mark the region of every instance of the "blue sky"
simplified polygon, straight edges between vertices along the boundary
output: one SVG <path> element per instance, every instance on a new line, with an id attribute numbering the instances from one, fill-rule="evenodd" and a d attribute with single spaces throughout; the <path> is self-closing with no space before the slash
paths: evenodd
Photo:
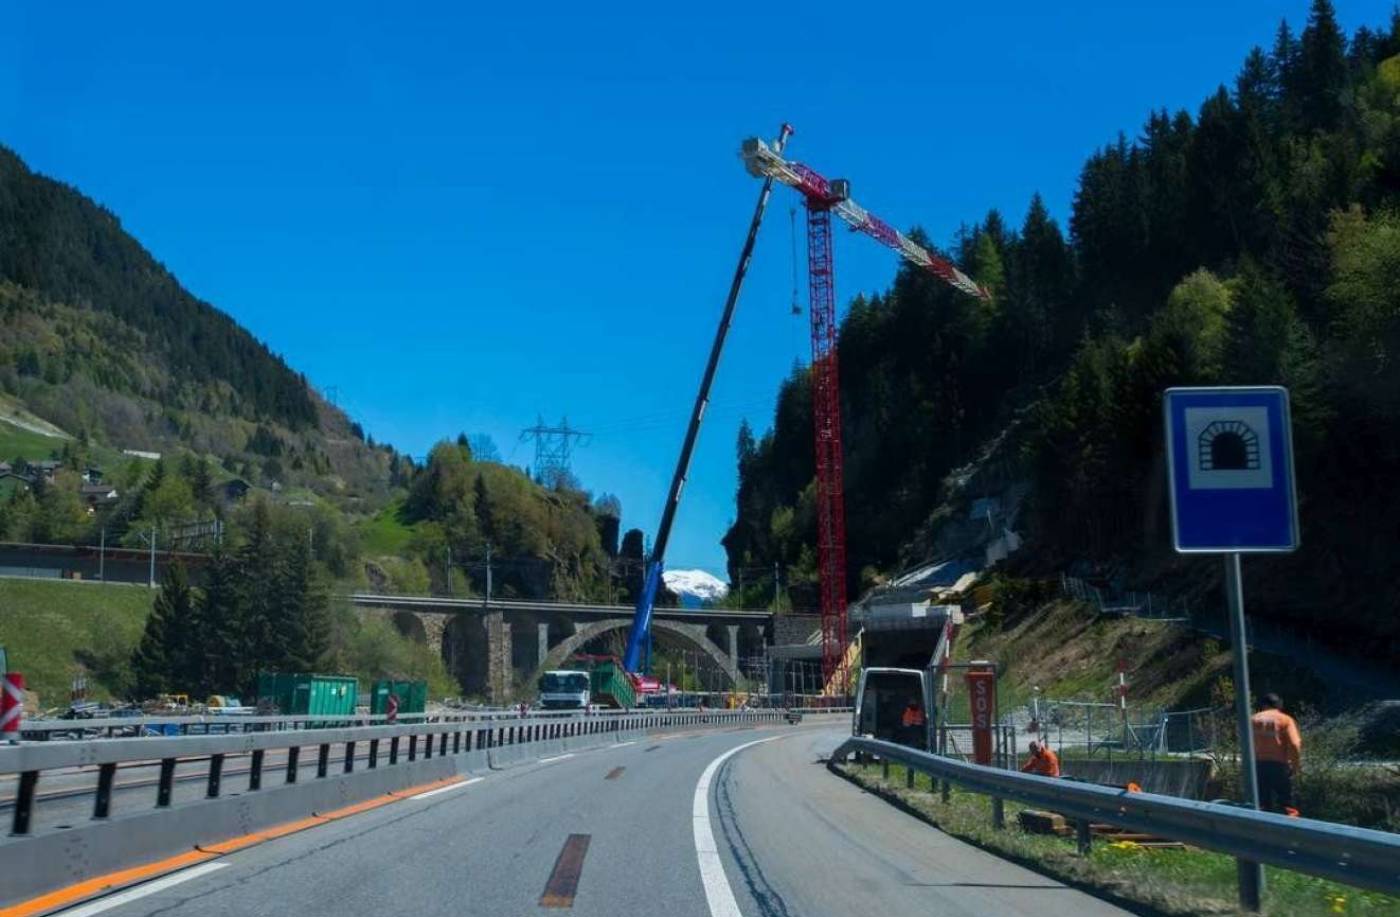
<path id="1" fill-rule="evenodd" d="M 1004 2 L 993 4 L 653 4 L 13 4 L 0 31 L 0 138 L 38 170 L 73 184 L 109 208 L 193 292 L 232 314 L 382 439 L 416 456 L 457 431 L 489 433 L 515 465 L 533 458 L 517 434 L 541 415 L 594 433 L 574 465 L 587 488 L 620 496 L 627 524 L 653 534 L 685 422 L 757 187 L 735 157 L 741 138 L 795 124 L 790 154 L 833 176 L 850 177 L 857 200 L 898 227 L 921 225 L 940 243 L 994 206 L 1018 224 L 1037 189 L 1064 225 L 1083 158 L 1122 130 L 1134 135 L 1151 107 L 1189 108 L 1234 74 L 1252 44 L 1269 45 L 1280 17 L 1302 28 L 1308 0 L 1221 0 L 1157 4 Z M 672 542 L 668 566 L 723 569 L 719 539 L 733 515 L 735 433 L 742 416 L 768 427 L 777 383 L 808 350 L 804 320 L 790 317 L 792 196 L 776 196 L 739 309 Z M 841 235 L 836 248 L 840 299 L 888 284 L 895 258 L 867 238 Z M 1344 28 L 1386 23 L 1391 2 L 1339 2 Z"/>

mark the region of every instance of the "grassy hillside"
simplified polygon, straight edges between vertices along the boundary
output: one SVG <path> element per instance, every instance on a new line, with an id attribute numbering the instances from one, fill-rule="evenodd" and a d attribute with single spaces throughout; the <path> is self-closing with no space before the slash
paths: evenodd
<path id="1" fill-rule="evenodd" d="M 56 707 L 68 703 L 72 676 L 82 669 L 88 672 L 90 693 L 99 699 L 121 695 L 125 686 L 126 661 L 139 640 L 155 594 L 143 587 L 63 581 L 0 579 L 0 643 L 6 648 L 9 667 L 24 673 L 29 688 L 38 692 L 41 707 Z"/>
<path id="2" fill-rule="evenodd" d="M 0 644 L 6 648 L 10 667 L 24 673 L 28 687 L 38 692 L 41 709 L 67 705 L 73 674 L 87 671 L 90 695 L 97 699 L 124 699 L 130 685 L 128 660 L 139 641 L 156 593 L 142 587 L 53 580 L 0 579 Z M 359 677 L 364 687 L 377 677 L 425 678 L 433 698 L 455 695 L 459 689 L 446 671 L 435 647 L 419 644 L 399 634 L 387 620 L 362 618 L 347 607 L 338 607 L 333 615 L 331 647 L 323 668 Z"/>
<path id="3" fill-rule="evenodd" d="M 53 450 L 61 447 L 64 441 L 58 438 L 45 435 L 21 428 L 0 419 L 0 456 L 5 461 L 12 461 L 19 456 L 31 460 L 45 460 Z"/>
<path id="4" fill-rule="evenodd" d="M 1131 706 L 1185 709 L 1210 705 L 1221 680 L 1231 676 L 1231 654 L 1219 642 L 1172 623 L 1131 618 L 1105 618 L 1083 603 L 1056 601 L 1026 614 L 1001 616 L 984 612 L 971 619 L 960 636 L 955 654 L 959 660 L 988 659 L 997 662 L 1001 669 L 1000 694 L 1002 710 L 1029 703 L 1037 686 L 1043 699 L 1113 702 L 1119 660 L 1125 665 Z M 1250 654 L 1252 683 L 1255 692 L 1278 691 L 1290 705 L 1302 703 L 1320 709 L 1339 699 L 1329 697 L 1326 684 L 1293 660 L 1256 652 Z M 958 694 L 949 712 L 955 721 L 966 721 L 966 697 Z"/>
<path id="5" fill-rule="evenodd" d="M 357 527 L 360 536 L 362 549 L 366 555 L 373 556 L 398 555 L 404 554 L 414 535 L 413 528 L 400 520 L 403 500 L 395 500 L 375 515 L 362 521 Z"/>

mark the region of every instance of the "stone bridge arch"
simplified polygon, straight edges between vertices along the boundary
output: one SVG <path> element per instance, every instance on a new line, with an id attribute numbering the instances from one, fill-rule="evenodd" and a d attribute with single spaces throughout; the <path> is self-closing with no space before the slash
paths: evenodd
<path id="1" fill-rule="evenodd" d="M 739 674 L 728 653 L 708 638 L 705 626 L 655 619 L 651 622 L 653 631 L 667 635 L 686 645 L 690 649 L 702 653 L 725 675 L 731 688 L 737 685 Z M 626 631 L 633 622 L 627 618 L 612 618 L 589 623 L 551 649 L 537 670 L 532 674 L 528 683 L 533 685 L 541 673 L 548 670 L 560 668 L 566 659 L 592 640 L 607 633 L 618 630 Z"/>

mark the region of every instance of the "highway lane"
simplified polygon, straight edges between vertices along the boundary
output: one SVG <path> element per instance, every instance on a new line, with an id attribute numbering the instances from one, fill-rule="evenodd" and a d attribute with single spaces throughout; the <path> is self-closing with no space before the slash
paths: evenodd
<path id="1" fill-rule="evenodd" d="M 712 760 L 758 738 L 774 740 L 743 749 L 713 770 L 713 788 L 707 806 L 727 881 L 744 915 L 961 914 L 1071 914 L 1082 917 L 1121 913 L 1105 904 L 954 841 L 832 775 L 815 760 L 838 743 L 840 729 L 808 725 L 678 734 L 478 775 L 480 781 L 383 807 L 232 854 L 209 869 L 123 904 L 111 898 L 69 913 L 87 917 L 105 903 L 114 917 L 321 914 L 504 915 L 538 913 L 543 899 L 582 915 L 653 914 L 668 917 L 712 917 L 697 855 L 692 803 L 697 783 Z"/>
<path id="2" fill-rule="evenodd" d="M 752 747 L 730 760 L 718 773 L 712 803 L 717 812 L 716 833 L 734 892 L 743 914 L 752 917 L 796 917 L 800 915 L 1004 915 L 1097 917 L 1127 913 L 1114 906 L 948 836 L 828 772 L 823 759 L 840 742 L 840 733 L 822 730 Z"/>

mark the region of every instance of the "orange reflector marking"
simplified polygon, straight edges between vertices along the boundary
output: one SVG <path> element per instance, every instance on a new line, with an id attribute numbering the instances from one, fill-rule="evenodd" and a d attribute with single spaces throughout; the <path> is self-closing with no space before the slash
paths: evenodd
<path id="1" fill-rule="evenodd" d="M 316 813 L 319 818 L 329 821 L 335 820 L 383 806 L 396 801 L 396 797 L 385 795 L 358 803 L 353 804 L 327 812 L 320 812 Z"/>
<path id="2" fill-rule="evenodd" d="M 0 910 L 0 917 L 28 917 L 58 908 L 68 906 L 111 889 L 182 869 L 188 866 L 214 859 L 215 854 L 194 850 L 159 861 L 110 873 L 80 882 Z"/>
<path id="3" fill-rule="evenodd" d="M 415 794 L 461 782 L 463 777 L 450 777 L 387 794 L 365 801 L 215 843 L 198 845 L 194 850 L 151 863 L 110 873 L 77 883 L 0 910 L 0 917 L 33 917 L 118 888 L 163 875 L 271 840 L 398 801 Z"/>
<path id="4" fill-rule="evenodd" d="M 413 787 L 392 791 L 388 795 L 395 797 L 409 797 L 424 792 L 462 782 L 466 778 L 458 776 L 453 776 Z"/>

